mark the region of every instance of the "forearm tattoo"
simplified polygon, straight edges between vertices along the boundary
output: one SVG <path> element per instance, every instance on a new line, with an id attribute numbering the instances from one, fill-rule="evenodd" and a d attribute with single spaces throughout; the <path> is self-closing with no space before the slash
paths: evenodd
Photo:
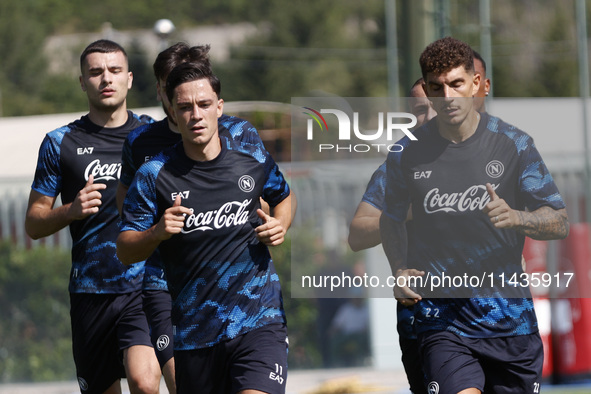
<path id="1" fill-rule="evenodd" d="M 546 206 L 544 206 L 532 212 L 517 211 L 521 224 L 517 229 L 530 238 L 540 240 L 563 239 L 568 235 L 569 229 L 568 217 L 565 209 L 556 210 Z"/>

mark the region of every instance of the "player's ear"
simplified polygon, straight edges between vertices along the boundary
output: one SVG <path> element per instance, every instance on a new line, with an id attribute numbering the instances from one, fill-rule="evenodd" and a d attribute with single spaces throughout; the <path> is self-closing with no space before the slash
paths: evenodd
<path id="1" fill-rule="evenodd" d="M 219 118 L 223 113 L 223 107 L 224 101 L 223 99 L 219 99 L 218 101 L 217 112 L 217 117 Z"/>
<path id="2" fill-rule="evenodd" d="M 83 77 L 81 74 L 79 77 L 79 81 L 81 88 L 83 92 L 86 92 L 86 88 Z"/>
<path id="3" fill-rule="evenodd" d="M 474 73 L 473 80 L 472 93 L 472 97 L 474 97 L 477 93 L 479 89 L 480 85 L 481 82 L 482 84 L 481 75 L 478 73 Z"/>
<path id="4" fill-rule="evenodd" d="M 159 81 L 158 81 L 156 86 L 157 96 L 157 101 L 159 102 L 163 102 L 163 101 L 161 93 L 161 86 Z"/>
<path id="5" fill-rule="evenodd" d="M 171 102 L 168 106 L 168 112 L 170 115 L 174 124 L 177 125 L 178 125 L 177 117 L 173 107 Z"/>

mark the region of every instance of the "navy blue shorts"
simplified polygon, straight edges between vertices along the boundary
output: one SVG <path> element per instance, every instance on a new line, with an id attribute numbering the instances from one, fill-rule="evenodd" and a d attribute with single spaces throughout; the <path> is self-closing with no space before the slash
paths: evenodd
<path id="1" fill-rule="evenodd" d="M 172 303 L 170 293 L 162 290 L 143 290 L 143 306 L 150 328 L 150 333 L 152 344 L 155 350 L 157 358 L 161 368 L 173 357 L 173 331 L 171 319 L 171 313 Z"/>
<path id="2" fill-rule="evenodd" d="M 401 357 L 404 368 L 409 384 L 411 390 L 413 394 L 427 394 L 426 384 L 420 357 L 418 341 L 417 339 L 411 339 L 399 337 L 399 342 L 402 353 L 402 357 Z"/>
<path id="3" fill-rule="evenodd" d="M 73 355 L 76 367 L 77 378 L 81 389 L 85 394 L 102 393 L 118 380 L 125 377 L 125 371 L 122 360 L 123 350 L 136 345 L 142 345 L 151 346 L 147 321 L 142 306 L 141 291 L 124 294 L 96 294 L 70 293 Z"/>
<path id="4" fill-rule="evenodd" d="M 414 307 L 406 307 L 397 301 L 397 330 L 399 334 L 399 342 L 402 353 L 401 358 L 409 384 L 412 393 L 417 394 L 427 394 L 426 384 L 421 362 L 418 342 L 414 327 Z"/>
<path id="5" fill-rule="evenodd" d="M 284 394 L 286 389 L 288 344 L 287 337 L 287 330 L 285 324 L 269 324 L 232 339 L 207 348 L 174 352 L 177 394 L 209 393 L 214 394 L 233 394 L 242 390 L 251 389 L 258 390 L 272 394 Z"/>
<path id="6" fill-rule="evenodd" d="M 473 387 L 483 392 L 499 394 L 514 393 L 539 393 L 542 378 L 543 356 L 542 341 L 538 333 L 527 335 L 509 337 L 487 338 L 472 338 L 462 337 L 450 332 L 427 332 L 419 336 L 419 341 L 424 370 L 427 376 L 428 387 L 429 393 L 441 394 L 456 393 L 462 390 Z"/>

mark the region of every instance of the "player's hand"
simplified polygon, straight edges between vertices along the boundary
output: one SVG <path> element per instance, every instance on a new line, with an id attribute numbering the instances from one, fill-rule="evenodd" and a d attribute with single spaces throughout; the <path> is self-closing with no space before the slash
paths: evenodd
<path id="1" fill-rule="evenodd" d="M 398 270 L 396 274 L 396 285 L 394 288 L 394 295 L 397 301 L 401 303 L 402 305 L 407 307 L 415 304 L 423 298 L 411 288 L 408 286 L 398 286 L 398 284 L 412 284 L 416 281 L 411 277 L 424 276 L 425 272 L 420 270 L 412 269 L 406 269 L 402 270 Z"/>
<path id="2" fill-rule="evenodd" d="M 262 219 L 263 223 L 262 225 L 255 228 L 254 230 L 259 241 L 263 243 L 268 246 L 276 246 L 284 242 L 284 238 L 286 232 L 279 220 L 267 214 L 261 209 L 257 209 L 258 216 Z"/>
<path id="3" fill-rule="evenodd" d="M 486 183 L 486 188 L 491 200 L 483 209 L 483 213 L 487 215 L 495 228 L 501 229 L 504 228 L 512 228 L 520 225 L 520 215 L 508 205 L 505 200 L 498 196 L 490 183 Z"/>
<path id="4" fill-rule="evenodd" d="M 154 231 L 156 232 L 158 238 L 162 240 L 166 240 L 170 238 L 175 234 L 179 234 L 183 230 L 186 215 L 191 215 L 192 211 L 188 208 L 181 205 L 181 196 L 178 194 L 172 206 L 166 210 L 160 220 L 157 224 Z"/>
<path id="5" fill-rule="evenodd" d="M 70 214 L 74 220 L 80 220 L 98 212 L 99 208 L 102 204 L 100 190 L 106 189 L 107 185 L 103 183 L 94 183 L 94 179 L 93 175 L 90 175 L 83 189 L 80 190 L 73 201 L 70 206 Z"/>

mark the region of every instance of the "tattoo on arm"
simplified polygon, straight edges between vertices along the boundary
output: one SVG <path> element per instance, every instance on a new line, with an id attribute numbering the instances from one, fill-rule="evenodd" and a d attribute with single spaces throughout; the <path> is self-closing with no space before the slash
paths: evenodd
<path id="1" fill-rule="evenodd" d="M 569 234 L 569 226 L 567 214 L 565 209 L 556 210 L 550 207 L 544 206 L 532 212 L 517 211 L 522 224 L 518 227 L 518 231 L 533 239 L 542 240 L 563 239 Z"/>

